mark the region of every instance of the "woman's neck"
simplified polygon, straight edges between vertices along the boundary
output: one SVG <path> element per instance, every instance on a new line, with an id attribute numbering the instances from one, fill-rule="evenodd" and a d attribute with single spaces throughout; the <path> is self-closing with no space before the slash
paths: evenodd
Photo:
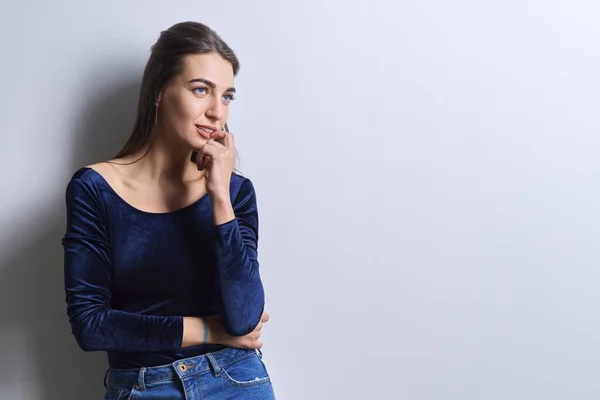
<path id="1" fill-rule="evenodd" d="M 198 171 L 196 163 L 191 161 L 192 149 L 187 149 L 181 146 L 181 143 L 175 143 L 162 140 L 161 136 L 156 135 L 152 143 L 148 144 L 135 155 L 135 159 L 141 157 L 137 162 L 131 164 L 132 169 L 131 171 L 137 180 L 144 181 L 152 181 L 161 183 L 174 183 L 187 182 L 199 179 L 206 173 L 202 171 Z"/>

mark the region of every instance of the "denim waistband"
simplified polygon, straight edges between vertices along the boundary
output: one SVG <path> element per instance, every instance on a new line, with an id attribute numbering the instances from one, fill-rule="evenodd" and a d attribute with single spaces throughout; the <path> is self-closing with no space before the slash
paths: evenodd
<path id="1" fill-rule="evenodd" d="M 256 354 L 261 354 L 260 350 L 250 349 L 226 348 L 221 350 L 193 357 L 182 359 L 170 364 L 158 366 L 129 369 L 117 369 L 109 368 L 105 375 L 104 384 L 105 388 L 110 389 L 130 388 L 133 387 L 144 390 L 146 384 L 154 383 L 164 381 L 174 381 L 182 379 L 187 376 L 209 371 L 219 375 L 222 366 L 223 367 L 242 358 Z"/>

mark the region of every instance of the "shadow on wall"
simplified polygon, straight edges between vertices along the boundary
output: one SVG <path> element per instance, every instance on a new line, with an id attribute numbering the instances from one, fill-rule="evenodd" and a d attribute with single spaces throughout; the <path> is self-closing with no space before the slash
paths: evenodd
<path id="1" fill-rule="evenodd" d="M 59 225 L 37 227 L 23 248 L 0 256 L 0 312 L 0 386 L 4 397 L 11 393 L 10 398 L 57 400 L 104 398 L 103 378 L 108 364 L 104 353 L 84 353 L 77 345 L 68 322 L 63 282 L 63 253 L 61 241 L 65 230 L 64 197 L 60 199 L 43 199 L 50 204 L 60 204 L 61 208 L 49 211 L 61 216 Z M 113 157 L 125 142 L 133 125 L 139 88 L 139 77 L 129 74 L 105 93 L 90 100 L 89 104 L 74 105 L 76 122 L 73 134 L 73 146 L 69 153 L 69 166 L 72 175 L 79 167 Z M 112 77 L 122 75 L 122 70 L 105 71 Z M 64 182 L 65 189 L 71 175 Z"/>

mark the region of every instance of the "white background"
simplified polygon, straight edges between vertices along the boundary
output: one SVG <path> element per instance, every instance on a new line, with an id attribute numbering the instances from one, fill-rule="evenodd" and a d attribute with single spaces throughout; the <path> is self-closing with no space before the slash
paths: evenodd
<path id="1" fill-rule="evenodd" d="M 62 282 L 62 235 L 64 231 L 64 189 L 71 175 L 78 167 L 112 157 L 130 133 L 143 66 L 160 31 L 179 21 L 196 20 L 212 26 L 238 53 L 242 66 L 236 85 L 239 89 L 230 126 L 237 138 L 242 172 L 256 183 L 261 217 L 260 258 L 271 320 L 263 331 L 265 358 L 279 399 L 408 399 L 415 400 L 598 399 L 600 268 L 599 138 L 600 116 L 600 3 L 595 0 L 496 0 L 322 1 L 106 1 L 37 1 L 1 2 L 0 25 L 0 399 L 102 399 L 105 355 L 81 352 L 68 327 Z"/>

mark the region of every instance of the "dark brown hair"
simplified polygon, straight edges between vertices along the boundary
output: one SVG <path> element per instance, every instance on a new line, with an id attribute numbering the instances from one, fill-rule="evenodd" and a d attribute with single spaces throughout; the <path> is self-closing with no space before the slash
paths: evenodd
<path id="1" fill-rule="evenodd" d="M 157 107 L 156 103 L 159 95 L 172 80 L 182 72 L 185 57 L 194 54 L 205 54 L 216 53 L 231 63 L 234 76 L 239 72 L 240 64 L 234 52 L 221 38 L 218 34 L 206 25 L 196 22 L 181 22 L 162 32 L 157 41 L 151 48 L 151 54 L 145 68 L 142 80 L 135 123 L 131 135 L 120 152 L 114 158 L 120 158 L 136 153 L 152 140 L 156 132 Z"/>

